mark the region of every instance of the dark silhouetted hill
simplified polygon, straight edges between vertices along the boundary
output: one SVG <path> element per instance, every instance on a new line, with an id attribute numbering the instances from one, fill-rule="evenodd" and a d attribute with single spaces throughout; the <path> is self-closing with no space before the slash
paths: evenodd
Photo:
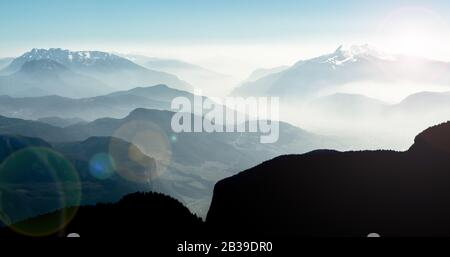
<path id="1" fill-rule="evenodd" d="M 380 151 L 347 152 L 327 151 L 317 151 L 302 155 L 281 156 L 232 177 L 222 180 L 216 184 L 212 202 L 207 218 L 207 222 L 214 232 L 221 235 L 286 236 L 317 237 L 340 236 L 351 236 L 362 237 L 374 232 L 386 236 L 450 236 L 450 123 L 445 123 L 428 129 L 418 135 L 413 146 L 406 152 Z"/>
<path id="2" fill-rule="evenodd" d="M 179 202 L 171 197 L 155 193 L 135 193 L 123 197 L 119 202 L 111 204 L 98 204 L 94 206 L 83 206 L 79 208 L 71 222 L 63 229 L 54 233 L 49 237 L 65 237 L 71 233 L 77 233 L 83 238 L 99 239 L 106 238 L 126 239 L 139 237 L 144 239 L 148 239 L 150 244 L 154 238 L 159 243 L 161 239 L 174 238 L 181 238 L 189 236 L 201 234 L 203 227 L 202 220 L 193 214 Z M 14 225 L 15 228 L 30 228 L 42 226 L 59 220 L 64 210 L 60 210 L 52 213 L 29 219 Z M 0 229 L 0 238 L 5 237 L 21 237 L 21 235 L 8 228 Z M 75 209 L 70 208 L 69 213 Z"/>
<path id="3" fill-rule="evenodd" d="M 441 124 L 430 128 L 426 130 L 421 133 L 415 138 L 415 144 L 411 147 L 410 151 L 417 152 L 421 152 L 427 151 L 431 153 L 436 154 L 450 155 L 450 122 L 446 122 L 448 123 Z"/>

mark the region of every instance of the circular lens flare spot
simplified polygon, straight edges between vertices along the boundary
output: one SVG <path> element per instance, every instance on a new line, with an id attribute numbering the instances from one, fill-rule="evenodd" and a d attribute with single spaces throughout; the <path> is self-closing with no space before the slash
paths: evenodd
<path id="1" fill-rule="evenodd" d="M 116 167 L 114 159 L 109 154 L 105 153 L 98 153 L 92 157 L 89 163 L 89 169 L 92 176 L 98 179 L 103 180 L 109 178 L 113 175 L 114 175 Z"/>
<path id="2" fill-rule="evenodd" d="M 171 161 L 172 154 L 170 140 L 165 132 L 156 124 L 152 122 L 138 120 L 134 120 L 124 124 L 118 129 L 115 132 L 109 146 L 109 153 L 114 159 L 116 163 L 116 170 L 118 174 L 129 181 L 141 183 L 147 183 L 151 180 L 163 174 L 167 169 Z M 130 143 L 124 151 L 120 138 Z M 134 167 L 132 169 L 128 167 Z"/>
<path id="3" fill-rule="evenodd" d="M 81 201 L 81 185 L 78 173 L 70 162 L 60 154 L 48 148 L 36 147 L 31 147 L 17 151 L 6 158 L 0 166 L 0 220 L 14 231 L 21 234 L 29 236 L 44 236 L 54 234 L 66 226 L 73 218 Z M 31 218 L 43 214 L 51 212 L 56 210 L 62 210 L 48 216 L 44 221 L 36 222 Z"/>

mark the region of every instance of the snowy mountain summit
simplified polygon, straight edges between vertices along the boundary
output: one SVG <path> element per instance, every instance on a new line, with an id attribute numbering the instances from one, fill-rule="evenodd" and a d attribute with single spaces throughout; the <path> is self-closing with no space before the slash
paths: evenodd
<path id="1" fill-rule="evenodd" d="M 12 62 L 8 68 L 8 71 L 13 72 L 19 70 L 25 63 L 31 61 L 46 60 L 52 60 L 57 62 L 67 67 L 74 69 L 79 69 L 86 68 L 94 66 L 102 66 L 106 65 L 109 66 L 113 65 L 115 66 L 119 64 L 124 65 L 128 60 L 112 54 L 104 52 L 96 51 L 75 51 L 65 50 L 60 48 L 40 49 L 35 48 L 30 51 L 25 53 L 21 56 L 17 58 Z"/>
<path id="2" fill-rule="evenodd" d="M 308 60 L 308 62 L 322 63 L 326 63 L 330 64 L 334 66 L 338 66 L 343 65 L 347 63 L 352 63 L 364 60 L 376 60 L 395 61 L 396 57 L 378 50 L 374 47 L 367 44 L 363 45 L 358 45 L 346 46 L 342 45 L 337 48 L 333 53 Z"/>
<path id="3" fill-rule="evenodd" d="M 63 64 L 69 62 L 76 62 L 83 63 L 87 65 L 91 64 L 99 60 L 116 60 L 121 58 L 109 53 L 97 51 L 74 51 L 66 50 L 59 48 L 52 48 L 47 50 L 45 49 L 37 49 L 35 48 L 21 56 L 27 60 L 33 59 L 31 60 L 49 59 L 57 61 Z"/>
<path id="4" fill-rule="evenodd" d="M 170 85 L 171 87 L 183 90 L 188 90 L 192 87 L 187 83 L 168 73 L 148 69 L 120 56 L 105 52 L 97 51 L 72 51 L 59 48 L 41 49 L 35 48 L 14 59 L 5 69 L 1 70 L 0 85 L 4 84 L 9 86 L 0 88 L 0 93 L 12 95 L 19 95 L 16 91 L 20 88 L 20 93 L 32 87 L 41 89 L 51 94 L 57 94 L 61 96 L 73 97 L 77 98 L 94 96 L 120 90 L 125 90 L 141 86 L 163 84 Z M 60 91 L 56 84 L 58 84 L 62 87 L 74 89 L 68 94 Z M 86 89 L 84 93 L 78 93 L 75 89 L 83 87 Z"/>

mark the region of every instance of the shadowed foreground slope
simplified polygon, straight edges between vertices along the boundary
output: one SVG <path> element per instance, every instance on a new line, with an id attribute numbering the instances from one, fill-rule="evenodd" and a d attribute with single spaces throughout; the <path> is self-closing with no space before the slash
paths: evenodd
<path id="1" fill-rule="evenodd" d="M 65 237 L 71 233 L 76 233 L 85 238 L 125 238 L 123 239 L 139 237 L 149 239 L 183 238 L 183 236 L 193 235 L 200 232 L 202 228 L 202 220 L 193 214 L 179 202 L 171 197 L 155 193 L 135 193 L 123 197 L 119 202 L 112 204 L 98 204 L 94 206 L 83 206 L 79 208 L 71 222 L 63 229 L 51 235 L 53 237 Z M 63 212 L 73 212 L 74 208 L 69 208 L 69 210 L 61 210 L 33 218 L 27 220 L 13 225 L 18 230 L 26 230 L 31 231 L 40 229 L 48 223 L 51 228 L 53 223 L 58 222 L 62 216 L 64 216 Z M 21 235 L 8 228 L 0 229 L 0 237 L 20 237 Z"/>
<path id="2" fill-rule="evenodd" d="M 302 155 L 281 156 L 216 184 L 212 203 L 207 218 L 208 225 L 215 231 L 222 234 L 285 236 L 356 236 L 361 237 L 373 232 L 379 233 L 384 236 L 450 236 L 450 122 L 429 129 L 417 136 L 414 144 L 408 152 L 376 151 L 354 152 L 317 151 Z"/>

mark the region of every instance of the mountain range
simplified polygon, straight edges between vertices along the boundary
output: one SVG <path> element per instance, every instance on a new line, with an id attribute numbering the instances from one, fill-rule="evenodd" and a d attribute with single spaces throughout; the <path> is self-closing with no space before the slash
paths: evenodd
<path id="1" fill-rule="evenodd" d="M 61 64 L 50 59 L 42 59 L 40 60 L 32 60 L 23 64 L 18 71 L 10 75 L 0 77 L 0 90 L 1 94 L 13 96 L 35 96 L 58 95 L 65 96 L 82 97 L 105 94 L 112 91 L 107 85 L 98 80 L 91 77 L 75 73 Z"/>
<path id="2" fill-rule="evenodd" d="M 339 47 L 335 52 L 307 60 L 302 60 L 290 67 L 255 80 L 246 82 L 234 90 L 233 95 L 250 96 L 279 96 L 287 100 L 303 100 L 319 96 L 325 92 L 330 93 L 343 92 L 339 90 L 341 86 L 354 86 L 360 91 L 367 90 L 367 84 L 389 84 L 391 92 L 396 85 L 404 83 L 418 85 L 422 85 L 422 92 L 432 85 L 448 87 L 449 80 L 447 75 L 450 71 L 450 63 L 435 61 L 423 58 L 401 55 L 392 55 L 378 51 L 367 45 L 361 46 L 353 46 L 349 48 Z"/>
<path id="3" fill-rule="evenodd" d="M 15 58 L 7 67 L 0 71 L 4 76 L 0 77 L 0 93 L 4 94 L 22 96 L 30 96 L 33 91 L 40 95 L 57 95 L 77 98 L 89 96 L 94 96 L 119 90 L 129 89 L 144 85 L 167 84 L 173 87 L 186 90 L 190 90 L 191 86 L 173 75 L 166 73 L 147 69 L 126 59 L 113 54 L 97 51 L 80 51 L 76 52 L 57 48 L 58 49 L 33 49 L 19 57 Z"/>

